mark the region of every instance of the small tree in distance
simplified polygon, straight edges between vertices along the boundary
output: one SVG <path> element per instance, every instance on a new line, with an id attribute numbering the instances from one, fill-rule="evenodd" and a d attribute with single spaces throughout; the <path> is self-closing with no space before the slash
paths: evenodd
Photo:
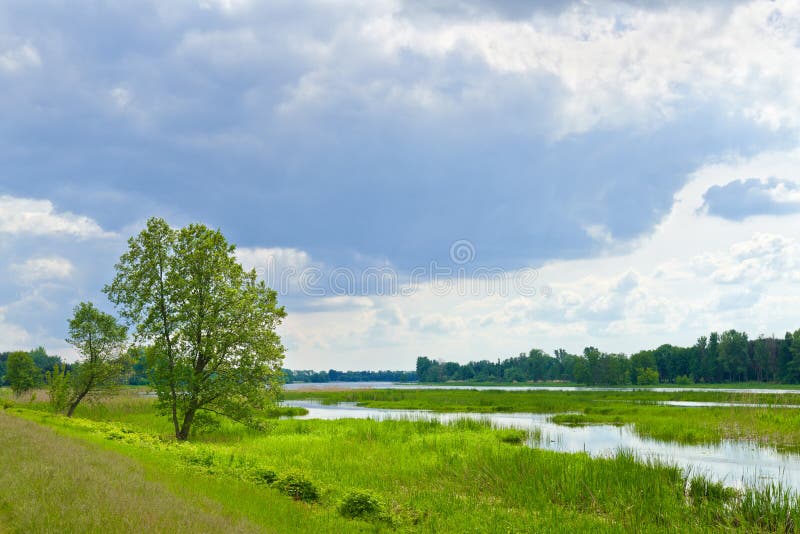
<path id="1" fill-rule="evenodd" d="M 70 375 L 65 366 L 61 364 L 55 364 L 52 370 L 45 373 L 45 382 L 47 385 L 49 396 L 49 402 L 54 412 L 60 412 L 67 408 L 70 396 L 69 381 Z"/>
<path id="2" fill-rule="evenodd" d="M 96 394 L 119 384 L 124 369 L 125 357 L 125 343 L 127 336 L 127 329 L 118 323 L 114 317 L 97 309 L 92 303 L 83 302 L 74 308 L 73 318 L 69 322 L 69 337 L 66 341 L 75 346 L 83 358 L 74 367 L 69 376 L 70 394 L 66 415 L 70 418 L 81 401 L 89 395 Z"/>
<path id="3" fill-rule="evenodd" d="M 104 290 L 126 319 L 136 327 L 137 341 L 152 345 L 148 353 L 148 378 L 158 397 L 160 409 L 171 418 L 177 440 L 187 440 L 199 413 L 213 413 L 244 423 L 253 423 L 254 411 L 266 407 L 279 391 L 282 374 L 283 348 L 275 329 L 285 315 L 284 308 L 277 305 L 277 293 L 258 280 L 254 270 L 245 271 L 234 255 L 234 249 L 220 232 L 198 223 L 174 230 L 162 218 L 151 218 L 143 231 L 129 240 L 129 248 L 117 264 L 115 278 Z"/>
<path id="4" fill-rule="evenodd" d="M 34 360 L 28 352 L 20 351 L 9 353 L 7 362 L 6 379 L 10 385 L 14 395 L 18 397 L 24 393 L 34 388 L 39 371 L 35 365 Z"/>

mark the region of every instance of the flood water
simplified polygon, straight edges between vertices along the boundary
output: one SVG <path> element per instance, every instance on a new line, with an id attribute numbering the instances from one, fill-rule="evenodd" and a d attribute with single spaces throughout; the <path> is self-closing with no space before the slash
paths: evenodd
<path id="1" fill-rule="evenodd" d="M 585 452 L 592 456 L 613 456 L 620 450 L 630 451 L 641 459 L 652 459 L 680 467 L 694 475 L 698 474 L 734 487 L 753 486 L 768 482 L 778 482 L 800 493 L 800 455 L 779 452 L 773 448 L 740 441 L 725 441 L 718 445 L 686 445 L 640 437 L 634 433 L 630 426 L 595 425 L 571 427 L 554 424 L 550 420 L 553 414 L 511 413 L 496 414 L 460 413 L 438 413 L 420 410 L 375 409 L 357 406 L 351 403 L 324 405 L 316 401 L 297 401 L 284 401 L 285 405 L 305 408 L 310 412 L 298 419 L 338 419 L 353 418 L 381 420 L 394 419 L 453 421 L 462 418 L 490 421 L 495 427 L 538 431 L 540 438 L 533 438 L 528 444 L 533 447 L 562 452 Z"/>
<path id="2" fill-rule="evenodd" d="M 513 391 L 628 391 L 677 392 L 713 392 L 755 394 L 795 394 L 800 395 L 800 389 L 743 388 L 714 388 L 697 386 L 689 387 L 595 387 L 573 386 L 504 386 L 500 385 L 486 386 L 479 386 L 455 384 L 447 384 L 435 385 L 427 384 L 366 381 L 362 382 L 334 382 L 312 383 L 292 383 L 286 384 L 282 387 L 287 391 L 310 390 L 389 389 L 411 389 L 434 390 L 440 389 L 451 390 L 470 390 L 485 391 L 490 390 Z"/>

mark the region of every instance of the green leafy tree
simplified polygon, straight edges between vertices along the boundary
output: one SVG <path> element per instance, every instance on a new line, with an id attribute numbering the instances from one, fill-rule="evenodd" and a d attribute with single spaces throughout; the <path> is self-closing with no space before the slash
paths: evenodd
<path id="1" fill-rule="evenodd" d="M 37 382 L 38 370 L 31 355 L 28 352 L 20 351 L 9 353 L 7 361 L 6 379 L 9 383 L 14 394 L 19 396 L 35 387 Z"/>
<path id="2" fill-rule="evenodd" d="M 657 370 L 652 368 L 639 368 L 636 373 L 638 385 L 657 385 L 659 382 L 659 374 Z"/>
<path id="3" fill-rule="evenodd" d="M 0 386 L 8 385 L 6 379 L 8 352 L 3 352 L 5 353 L 0 353 Z"/>
<path id="4" fill-rule="evenodd" d="M 39 346 L 30 351 L 30 354 L 38 370 L 37 382 L 41 383 L 44 378 L 46 373 L 53 368 L 54 365 L 63 363 L 60 357 L 48 355 L 44 347 Z"/>
<path id="5" fill-rule="evenodd" d="M 70 377 L 71 393 L 67 409 L 67 417 L 72 416 L 79 403 L 89 395 L 98 394 L 119 384 L 125 367 L 125 344 L 128 331 L 112 316 L 99 310 L 91 303 L 83 302 L 74 308 L 73 316 L 69 321 L 69 337 L 66 341 L 75 346 L 83 358 L 75 365 Z"/>
<path id="6" fill-rule="evenodd" d="M 785 338 L 790 358 L 786 365 L 787 369 L 787 376 L 788 380 L 794 383 L 800 381 L 800 328 L 792 333 L 787 333 Z"/>
<path id="7" fill-rule="evenodd" d="M 221 233 L 198 223 L 174 230 L 161 218 L 151 218 L 143 231 L 128 241 L 129 247 L 116 266 L 116 276 L 104 290 L 124 317 L 135 326 L 137 339 L 152 346 L 147 352 L 150 383 L 157 393 L 160 410 L 171 418 L 177 440 L 186 440 L 199 413 L 214 413 L 245 423 L 254 423 L 253 414 L 275 400 L 283 378 L 281 367 L 284 351 L 275 329 L 285 315 L 284 308 L 278 306 L 276 292 L 257 280 L 255 270 L 245 271 L 236 259 L 233 248 Z"/>
<path id="8" fill-rule="evenodd" d="M 746 333 L 731 329 L 723 333 L 720 339 L 719 346 L 719 357 L 722 363 L 723 367 L 729 374 L 730 380 L 737 379 L 746 381 L 748 376 L 748 368 L 750 364 L 748 350 L 748 338 Z"/>

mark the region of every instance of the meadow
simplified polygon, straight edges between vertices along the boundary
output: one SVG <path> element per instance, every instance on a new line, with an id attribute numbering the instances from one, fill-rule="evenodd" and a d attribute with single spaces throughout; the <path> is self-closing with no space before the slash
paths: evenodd
<path id="1" fill-rule="evenodd" d="M 522 445 L 528 436 L 519 431 L 494 429 L 483 422 L 461 419 L 456 422 L 265 419 L 262 431 L 219 420 L 180 444 L 171 435 L 169 422 L 155 413 L 152 398 L 129 389 L 110 399 L 80 407 L 72 420 L 52 413 L 41 398 L 16 402 L 5 396 L 0 401 L 0 445 L 4 457 L 0 486 L 0 520 L 9 532 L 102 531 L 104 526 L 153 531 L 364 532 L 517 532 L 547 531 L 637 532 L 795 531 L 800 523 L 800 500 L 774 485 L 739 492 L 659 463 L 638 461 L 624 451 L 609 459 L 531 449 Z M 630 400 L 654 402 L 654 398 L 627 399 L 600 395 L 534 395 L 511 392 L 396 391 L 287 393 L 287 397 L 312 396 L 331 402 L 342 400 L 454 410 L 481 407 L 486 411 L 578 410 L 588 418 L 596 409 L 644 410 L 627 414 L 594 414 L 600 417 L 640 417 L 648 413 L 712 409 L 630 404 Z M 776 408 L 778 414 L 796 411 Z"/>

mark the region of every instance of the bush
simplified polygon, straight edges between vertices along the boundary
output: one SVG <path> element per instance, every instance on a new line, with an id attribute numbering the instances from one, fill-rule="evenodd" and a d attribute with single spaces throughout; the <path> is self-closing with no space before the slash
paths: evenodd
<path id="1" fill-rule="evenodd" d="M 277 474 L 273 470 L 260 468 L 255 468 L 250 471 L 249 475 L 250 479 L 257 483 L 270 485 L 274 483 L 278 478 Z"/>
<path id="2" fill-rule="evenodd" d="M 384 504 L 379 498 L 368 492 L 356 490 L 348 493 L 342 500 L 338 508 L 339 513 L 344 517 L 352 519 L 375 520 L 388 520 Z"/>
<path id="3" fill-rule="evenodd" d="M 49 401 L 53 411 L 57 413 L 66 410 L 69 403 L 70 391 L 69 374 L 63 364 L 55 363 L 52 371 L 48 371 L 45 376 L 45 381 L 47 385 L 49 396 Z"/>
<path id="4" fill-rule="evenodd" d="M 290 473 L 280 478 L 275 484 L 275 487 L 282 493 L 291 497 L 296 500 L 307 502 L 314 502 L 319 500 L 319 490 L 314 483 L 301 474 L 297 473 Z"/>
<path id="5" fill-rule="evenodd" d="M 679 385 L 689 385 L 694 384 L 694 381 L 690 376 L 686 375 L 680 375 L 682 376 L 677 376 L 675 380 L 675 383 Z"/>

